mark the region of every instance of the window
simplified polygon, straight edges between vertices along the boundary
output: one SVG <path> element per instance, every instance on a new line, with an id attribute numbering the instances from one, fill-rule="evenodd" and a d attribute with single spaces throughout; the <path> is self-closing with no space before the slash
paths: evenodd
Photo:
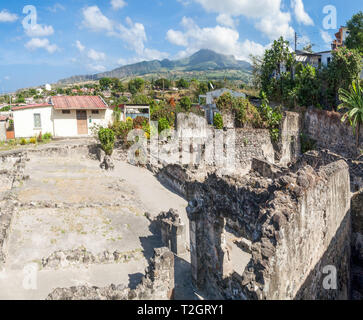
<path id="1" fill-rule="evenodd" d="M 71 113 L 70 110 L 62 110 L 62 114 L 70 114 Z"/>
<path id="2" fill-rule="evenodd" d="M 99 110 L 92 110 L 92 114 L 99 114 Z"/>
<path id="3" fill-rule="evenodd" d="M 41 128 L 41 115 L 39 113 L 35 113 L 37 114 L 34 114 L 34 128 Z"/>
<path id="4" fill-rule="evenodd" d="M 327 63 L 328 65 L 331 61 L 331 58 L 329 56 L 327 59 Z"/>

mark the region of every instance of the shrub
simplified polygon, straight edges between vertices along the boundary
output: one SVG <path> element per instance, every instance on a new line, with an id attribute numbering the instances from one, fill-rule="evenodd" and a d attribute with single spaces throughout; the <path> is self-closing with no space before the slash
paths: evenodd
<path id="1" fill-rule="evenodd" d="M 159 132 L 161 132 L 165 130 L 170 128 L 170 125 L 167 119 L 165 118 L 160 118 L 158 121 L 158 128 Z"/>
<path id="2" fill-rule="evenodd" d="M 215 128 L 218 129 L 223 129 L 223 119 L 221 115 L 222 114 L 216 113 L 218 114 L 215 114 L 213 122 Z"/>
<path id="3" fill-rule="evenodd" d="M 32 144 L 36 144 L 37 142 L 37 137 L 33 137 L 29 139 L 29 143 Z"/>
<path id="4" fill-rule="evenodd" d="M 51 140 L 53 137 L 51 133 L 45 133 L 43 136 L 43 140 Z"/>
<path id="5" fill-rule="evenodd" d="M 188 112 L 190 111 L 191 107 L 191 101 L 189 97 L 188 96 L 184 96 L 180 101 L 180 106 L 183 111 Z"/>
<path id="6" fill-rule="evenodd" d="M 20 144 L 22 145 L 26 145 L 27 144 L 27 140 L 25 138 L 21 138 L 20 140 Z"/>
<path id="7" fill-rule="evenodd" d="M 141 116 L 137 116 L 133 121 L 133 128 L 136 129 L 142 129 L 144 122 L 147 121 L 147 118 Z"/>
<path id="8" fill-rule="evenodd" d="M 98 137 L 99 138 L 101 145 L 102 149 L 105 151 L 106 155 L 112 155 L 115 141 L 115 138 L 114 131 L 108 128 L 102 128 L 99 130 Z"/>

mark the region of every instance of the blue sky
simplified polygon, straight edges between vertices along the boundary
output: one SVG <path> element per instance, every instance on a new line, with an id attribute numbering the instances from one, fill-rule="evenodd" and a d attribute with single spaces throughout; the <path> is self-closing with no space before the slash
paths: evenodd
<path id="1" fill-rule="evenodd" d="M 250 54 L 261 54 L 270 43 L 281 35 L 292 41 L 295 30 L 300 38 L 298 48 L 308 42 L 315 43 L 314 50 L 321 51 L 329 49 L 329 43 L 337 30 L 342 25 L 355 13 L 362 9 L 359 1 L 277 0 L 104 0 L 100 1 L 80 0 L 46 1 L 42 0 L 18 1 L 10 1 L 0 0 L 0 93 L 11 91 L 24 87 L 54 82 L 62 78 L 78 74 L 90 74 L 113 69 L 119 66 L 140 61 L 166 58 L 175 59 L 190 55 L 200 49 L 207 48 L 221 53 L 232 54 L 239 59 L 246 60 Z M 32 5 L 31 9 L 23 10 L 26 5 Z M 327 13 L 323 13 L 324 8 L 329 9 Z M 333 16 L 336 9 L 336 22 Z M 28 20 L 30 13 L 33 18 Z"/>

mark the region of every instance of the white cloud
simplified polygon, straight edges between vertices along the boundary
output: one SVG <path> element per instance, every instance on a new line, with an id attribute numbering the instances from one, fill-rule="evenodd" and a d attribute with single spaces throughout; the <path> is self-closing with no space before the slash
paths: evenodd
<path id="1" fill-rule="evenodd" d="M 170 29 L 171 30 L 168 30 L 166 38 L 171 43 L 180 46 L 186 46 L 188 45 L 188 41 L 187 37 L 183 32 Z"/>
<path id="2" fill-rule="evenodd" d="M 265 47 L 255 42 L 248 40 L 244 40 L 242 43 L 239 39 L 239 33 L 234 29 L 217 25 L 215 28 L 200 28 L 191 18 L 184 17 L 181 24 L 185 30 L 183 31 L 168 30 L 167 35 L 167 40 L 172 43 L 181 46 L 186 47 L 186 49 L 180 52 L 177 56 L 179 58 L 189 55 L 201 49 L 210 49 L 222 54 L 233 55 L 238 59 L 243 60 L 249 60 L 249 54 L 262 55 L 265 49 Z"/>
<path id="3" fill-rule="evenodd" d="M 310 25 L 313 26 L 314 24 L 313 20 L 312 19 L 306 12 L 304 8 L 304 5 L 302 0 L 291 0 L 291 6 L 294 10 L 295 15 L 298 22 L 308 26 Z"/>
<path id="4" fill-rule="evenodd" d="M 45 38 L 46 39 L 35 38 L 30 39 L 25 45 L 26 48 L 32 51 L 37 49 L 42 48 L 46 50 L 50 53 L 53 53 L 58 50 L 58 49 L 57 45 L 53 44 L 50 44 L 49 40 Z"/>
<path id="5" fill-rule="evenodd" d="M 294 35 L 294 29 L 290 26 L 291 16 L 289 13 L 279 12 L 274 13 L 263 18 L 255 24 L 256 28 L 267 36 L 270 40 L 274 40 L 282 36 L 286 39 L 292 39 Z"/>
<path id="6" fill-rule="evenodd" d="M 290 25 L 291 19 L 291 13 L 281 11 L 282 5 L 282 0 L 260 0 L 256 1 L 246 0 L 226 0 L 222 1 L 218 0 L 193 0 L 201 5 L 208 12 L 213 12 L 232 17 L 244 16 L 255 20 L 255 27 L 267 36 L 270 40 L 283 36 L 288 39 L 293 37 L 294 31 Z"/>
<path id="7" fill-rule="evenodd" d="M 88 65 L 89 69 L 90 69 L 97 72 L 102 72 L 106 70 L 106 67 L 102 65 L 90 65 L 92 64 Z"/>
<path id="8" fill-rule="evenodd" d="M 123 58 L 120 58 L 117 62 L 117 64 L 122 66 L 127 64 L 127 60 Z"/>
<path id="9" fill-rule="evenodd" d="M 113 9 L 117 10 L 122 8 L 128 4 L 123 0 L 111 0 L 111 4 Z"/>
<path id="10" fill-rule="evenodd" d="M 332 43 L 333 39 L 331 35 L 326 31 L 322 30 L 320 30 L 320 33 L 321 37 L 325 43 L 325 44 L 330 45 Z"/>
<path id="11" fill-rule="evenodd" d="M 77 40 L 75 46 L 76 44 L 76 46 L 80 52 L 83 52 L 85 50 L 85 46 L 83 45 L 82 44 L 79 40 Z"/>
<path id="12" fill-rule="evenodd" d="M 13 22 L 17 20 L 18 18 L 19 17 L 15 14 L 13 14 L 8 11 L 4 9 L 1 11 L 0 12 L 0 22 Z"/>
<path id="13" fill-rule="evenodd" d="M 55 3 L 52 7 L 48 7 L 48 10 L 51 12 L 55 13 L 59 10 L 60 10 L 64 11 L 65 9 L 65 8 L 62 4 L 58 3 Z"/>
<path id="14" fill-rule="evenodd" d="M 91 59 L 95 61 L 104 60 L 105 60 L 106 56 L 106 54 L 102 52 L 99 52 L 93 49 L 90 49 L 88 52 L 87 56 Z"/>
<path id="15" fill-rule="evenodd" d="M 216 21 L 221 25 L 233 28 L 236 26 L 236 23 L 234 19 L 228 14 L 223 14 L 223 13 L 218 15 Z"/>
<path id="16" fill-rule="evenodd" d="M 82 14 L 83 12 L 83 25 L 88 28 L 94 31 L 101 31 L 106 30 L 110 32 L 113 30 L 113 24 L 106 16 L 105 17 L 97 6 L 91 6 L 83 9 Z"/>
<path id="17" fill-rule="evenodd" d="M 124 45 L 131 50 L 135 51 L 138 56 L 138 60 L 162 59 L 168 56 L 168 54 L 157 50 L 146 48 L 145 43 L 147 40 L 146 32 L 143 24 L 139 23 L 134 23 L 131 18 L 127 17 L 126 20 L 126 24 L 116 24 L 103 15 L 99 8 L 96 6 L 84 8 L 83 11 L 83 17 L 84 15 L 83 25 L 94 31 L 99 31 L 104 30 L 108 31 L 105 35 L 110 36 L 117 37 L 123 40 Z"/>
<path id="18" fill-rule="evenodd" d="M 30 25 L 28 29 L 25 29 L 25 33 L 30 37 L 46 37 L 52 35 L 54 32 L 54 30 L 52 26 L 48 26 L 44 25 L 36 24 L 32 27 Z"/>

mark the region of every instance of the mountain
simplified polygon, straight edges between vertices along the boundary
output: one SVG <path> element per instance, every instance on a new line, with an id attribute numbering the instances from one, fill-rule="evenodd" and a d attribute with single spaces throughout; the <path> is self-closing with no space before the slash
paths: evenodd
<path id="1" fill-rule="evenodd" d="M 90 75 L 85 75 L 75 76 L 61 80 L 57 83 L 65 84 L 95 80 L 98 80 L 104 77 L 112 77 L 121 79 L 130 77 L 139 76 L 165 75 L 166 73 L 170 77 L 177 74 L 181 76 L 186 73 L 190 74 L 197 73 L 209 73 L 215 71 L 224 71 L 224 77 L 228 78 L 230 70 L 238 71 L 242 74 L 249 74 L 251 70 L 251 66 L 248 62 L 236 60 L 234 56 L 230 55 L 225 55 L 217 53 L 211 50 L 203 49 L 188 57 L 178 60 L 171 60 L 167 59 L 161 60 L 145 61 L 117 68 L 111 71 Z M 235 78 L 236 74 L 237 73 L 233 73 Z"/>

